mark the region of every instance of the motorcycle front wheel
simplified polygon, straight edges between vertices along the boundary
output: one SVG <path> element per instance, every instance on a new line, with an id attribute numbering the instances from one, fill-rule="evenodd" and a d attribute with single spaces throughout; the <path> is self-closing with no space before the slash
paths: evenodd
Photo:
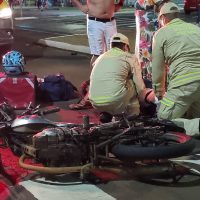
<path id="1" fill-rule="evenodd" d="M 155 141 L 153 140 L 149 140 L 146 138 L 144 138 L 138 142 L 133 144 L 119 143 L 114 145 L 111 151 L 118 159 L 123 160 L 132 160 L 136 161 L 150 159 L 165 159 L 178 157 L 182 156 L 187 155 L 192 152 L 195 147 L 195 143 L 193 139 L 189 136 L 186 135 L 182 133 L 178 133 L 170 132 L 160 136 L 158 136 Z"/>

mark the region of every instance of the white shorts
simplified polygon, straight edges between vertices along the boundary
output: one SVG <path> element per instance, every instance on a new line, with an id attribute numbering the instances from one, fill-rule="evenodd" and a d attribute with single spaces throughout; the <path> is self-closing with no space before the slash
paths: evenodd
<path id="1" fill-rule="evenodd" d="M 98 21 L 92 20 L 91 20 L 87 18 L 87 32 L 90 50 L 92 55 L 100 55 L 109 49 L 110 49 L 110 40 L 112 36 L 116 33 L 117 33 L 116 21 L 115 19 L 110 22 L 106 22 L 106 23 Z"/>

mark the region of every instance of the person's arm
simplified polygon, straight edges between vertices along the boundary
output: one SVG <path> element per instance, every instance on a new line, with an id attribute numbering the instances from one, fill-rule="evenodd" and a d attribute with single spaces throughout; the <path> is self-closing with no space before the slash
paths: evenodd
<path id="1" fill-rule="evenodd" d="M 72 0 L 72 2 L 75 6 L 79 8 L 79 11 L 80 9 L 83 13 L 87 14 L 89 10 L 87 5 L 83 5 L 80 0 Z"/>
<path id="2" fill-rule="evenodd" d="M 141 92 L 145 89 L 145 85 L 143 80 L 142 77 L 141 67 L 138 61 L 138 60 L 134 54 L 131 58 L 131 61 L 129 62 L 131 66 L 131 68 L 133 75 L 133 81 L 136 87 L 137 92 L 140 97 Z"/>
<path id="3" fill-rule="evenodd" d="M 124 0 L 115 0 L 115 12 L 118 12 L 121 8 L 123 6 Z"/>
<path id="4" fill-rule="evenodd" d="M 163 31 L 162 30 L 162 34 L 159 30 L 154 36 L 153 40 L 152 49 L 152 67 L 151 65 L 152 71 L 152 85 L 154 90 L 157 97 L 160 98 L 164 95 L 165 91 L 165 87 L 166 71 L 165 67 L 164 50 L 164 39 L 162 38 L 165 38 Z"/>

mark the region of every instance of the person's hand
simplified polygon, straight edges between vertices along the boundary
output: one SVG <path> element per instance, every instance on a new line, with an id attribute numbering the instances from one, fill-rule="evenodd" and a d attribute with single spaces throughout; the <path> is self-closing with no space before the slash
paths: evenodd
<path id="1" fill-rule="evenodd" d="M 148 103 L 152 103 L 156 104 L 156 105 L 160 103 L 160 97 L 159 99 L 157 98 L 153 89 L 150 89 L 147 93 L 145 99 Z"/>
<path id="2" fill-rule="evenodd" d="M 139 100 L 142 104 L 146 104 L 147 102 L 147 104 L 152 103 L 154 102 L 155 96 L 153 89 L 149 88 L 144 88 L 146 89 L 143 89 L 139 95 Z"/>
<path id="3" fill-rule="evenodd" d="M 146 93 L 145 100 L 146 102 L 151 103 L 155 103 L 157 99 L 156 95 L 155 94 L 153 89 L 151 89 Z"/>
<path id="4" fill-rule="evenodd" d="M 156 105 L 156 111 L 157 113 L 160 107 L 160 101 L 156 96 L 153 89 L 152 89 L 150 90 L 149 91 L 146 95 L 145 100 L 147 103 L 152 103 Z"/>

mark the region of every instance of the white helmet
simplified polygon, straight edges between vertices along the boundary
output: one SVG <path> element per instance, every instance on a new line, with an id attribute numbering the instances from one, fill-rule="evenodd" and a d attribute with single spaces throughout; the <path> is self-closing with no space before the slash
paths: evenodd
<path id="1" fill-rule="evenodd" d="M 163 4 L 160 10 L 159 14 L 158 19 L 164 14 L 175 13 L 179 13 L 180 11 L 179 7 L 174 3 L 172 2 L 167 2 Z"/>

